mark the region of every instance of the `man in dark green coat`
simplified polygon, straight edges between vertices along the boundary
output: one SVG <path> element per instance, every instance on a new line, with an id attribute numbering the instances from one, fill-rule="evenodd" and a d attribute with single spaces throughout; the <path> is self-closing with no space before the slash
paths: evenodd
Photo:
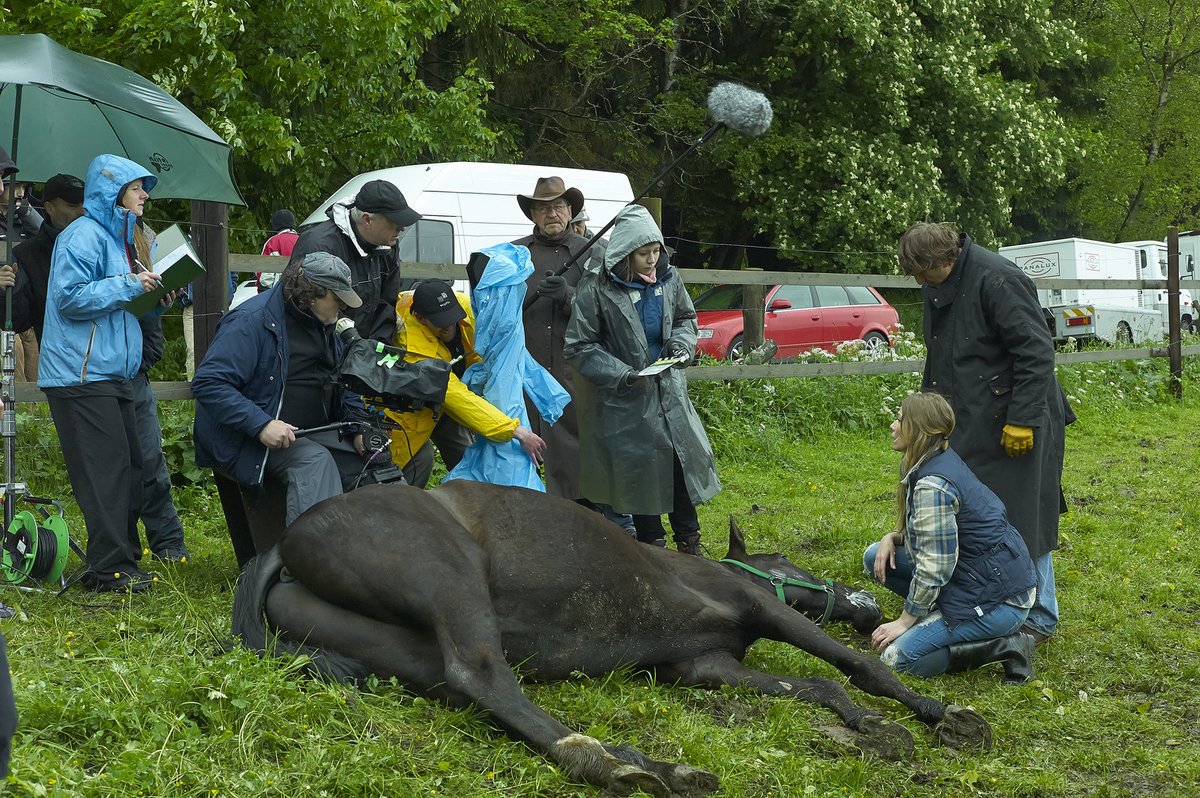
<path id="1" fill-rule="evenodd" d="M 956 426 L 949 442 L 978 478 L 1004 502 L 1009 519 L 1024 539 L 1037 569 L 1037 599 L 1023 630 L 1040 642 L 1056 630 L 1058 614 L 1051 552 L 1058 546 L 1058 516 L 1064 510 L 1061 489 L 1067 407 L 1054 370 L 1054 348 L 1032 280 L 1009 261 L 978 245 L 946 224 L 919 223 L 901 237 L 898 248 L 901 267 L 921 285 L 924 302 L 924 336 L 927 352 L 922 389 L 945 395 L 956 414 Z"/>

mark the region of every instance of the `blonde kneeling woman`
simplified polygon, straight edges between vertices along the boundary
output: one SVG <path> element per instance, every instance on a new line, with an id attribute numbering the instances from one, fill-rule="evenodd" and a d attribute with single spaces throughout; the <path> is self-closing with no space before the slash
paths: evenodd
<path id="1" fill-rule="evenodd" d="M 939 393 L 920 393 L 907 396 L 892 427 L 892 449 L 902 453 L 900 482 L 897 490 L 898 528 L 867 548 L 864 557 L 865 573 L 906 599 L 900 618 L 876 627 L 871 642 L 888 665 L 898 671 L 924 677 L 970 669 L 994 662 L 1003 662 L 1006 683 L 1022 683 L 1033 677 L 1033 639 L 1019 632 L 1035 599 L 1033 564 L 1021 536 L 1008 521 L 1003 503 L 971 471 L 948 444 L 955 422 L 952 408 Z"/>

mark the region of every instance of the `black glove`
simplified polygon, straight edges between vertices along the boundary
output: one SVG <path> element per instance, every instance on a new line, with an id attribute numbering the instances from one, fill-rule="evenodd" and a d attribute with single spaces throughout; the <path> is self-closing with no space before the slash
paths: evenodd
<path id="1" fill-rule="evenodd" d="M 569 287 L 564 277 L 552 274 L 545 277 L 537 284 L 536 289 L 537 295 L 547 297 L 558 303 L 567 303 L 569 294 Z"/>
<path id="2" fill-rule="evenodd" d="M 618 390 L 622 392 L 628 391 L 638 381 L 642 379 L 636 371 L 631 369 L 621 376 L 618 383 Z"/>

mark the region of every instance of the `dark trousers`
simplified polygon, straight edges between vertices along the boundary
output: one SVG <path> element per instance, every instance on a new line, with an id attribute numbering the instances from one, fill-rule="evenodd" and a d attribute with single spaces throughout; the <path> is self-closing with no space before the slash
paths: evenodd
<path id="1" fill-rule="evenodd" d="M 75 499 L 84 517 L 87 533 L 86 558 L 90 570 L 110 578 L 114 573 L 131 571 L 141 553 L 137 525 L 142 497 L 142 455 L 138 437 L 132 389 L 125 383 L 118 396 L 110 388 L 92 395 L 67 398 L 46 393 Z"/>
<path id="2" fill-rule="evenodd" d="M 677 454 L 675 453 L 673 467 L 673 507 L 668 516 L 673 533 L 674 540 L 679 543 L 700 532 L 697 510 L 688 493 L 682 467 Z M 639 541 L 650 543 L 666 538 L 661 515 L 641 515 L 633 514 L 633 521 Z"/>
<path id="3" fill-rule="evenodd" d="M 406 483 L 423 489 L 426 487 L 432 472 L 434 454 L 432 446 L 436 445 L 447 470 L 452 470 L 462 459 L 466 450 L 473 442 L 473 437 L 468 430 L 447 415 L 443 415 L 431 434 L 430 440 L 425 443 L 402 469 Z"/>
<path id="4" fill-rule="evenodd" d="M 269 451 L 265 468 L 266 478 L 282 482 L 286 487 L 286 504 L 284 524 L 289 527 L 297 517 L 310 507 L 325 499 L 343 494 L 343 481 L 337 462 L 330 450 L 316 440 L 309 438 L 299 438 L 286 448 L 273 449 Z"/>
<path id="5" fill-rule="evenodd" d="M 156 554 L 186 554 L 183 527 L 172 499 L 171 480 L 162 446 L 162 433 L 157 414 L 157 401 L 146 373 L 140 371 L 133 381 L 138 438 L 143 461 L 141 518 L 149 549 Z"/>

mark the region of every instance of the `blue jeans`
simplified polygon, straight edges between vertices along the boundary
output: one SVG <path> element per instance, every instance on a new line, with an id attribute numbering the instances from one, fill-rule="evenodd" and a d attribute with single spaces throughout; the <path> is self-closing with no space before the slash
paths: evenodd
<path id="1" fill-rule="evenodd" d="M 880 658 L 893 670 L 922 677 L 928 677 L 944 673 L 950 665 L 949 647 L 953 644 L 1006 637 L 1019 629 L 1029 614 L 1029 610 L 1002 603 L 980 617 L 959 623 L 952 630 L 936 609 L 902 634 L 885 649 Z M 896 552 L 896 568 L 889 570 L 884 582 L 885 587 L 903 597 L 907 597 L 915 565 L 906 547 L 897 547 Z M 879 543 L 870 544 L 864 554 L 864 569 L 869 578 L 874 578 L 874 564 Z"/>
<path id="2" fill-rule="evenodd" d="M 619 526 L 632 537 L 636 538 L 637 532 L 632 515 L 628 514 L 619 513 L 614 510 L 611 505 L 605 504 L 596 504 L 596 506 L 604 516 L 608 520 Z"/>
<path id="3" fill-rule="evenodd" d="M 1056 597 L 1055 578 L 1051 551 L 1034 560 L 1037 583 L 1037 596 L 1034 606 L 1030 609 L 1026 625 L 1043 635 L 1049 636 L 1055 632 L 1059 618 L 1058 604 Z"/>

